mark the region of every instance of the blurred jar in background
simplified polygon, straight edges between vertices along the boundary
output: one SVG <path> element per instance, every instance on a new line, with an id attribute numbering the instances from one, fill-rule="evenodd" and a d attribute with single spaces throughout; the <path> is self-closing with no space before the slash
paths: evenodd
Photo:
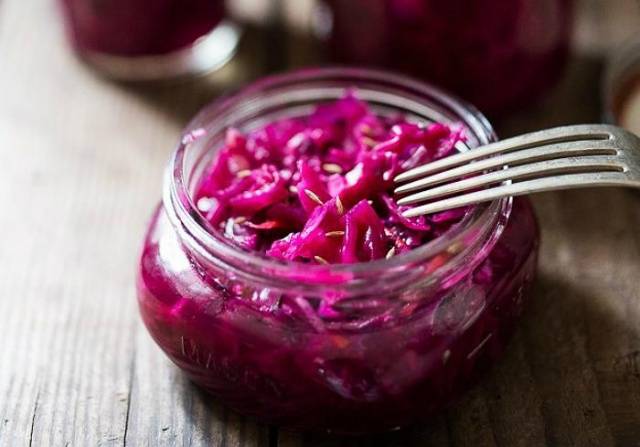
<path id="1" fill-rule="evenodd" d="M 619 125 L 635 133 L 640 135 L 640 35 L 635 35 L 618 47 L 610 56 L 605 69 L 602 86 L 603 102 L 605 115 L 604 119 L 608 122 Z"/>
<path id="2" fill-rule="evenodd" d="M 120 79 L 145 80 L 168 78 L 212 70 L 224 64 L 233 55 L 239 39 L 239 29 L 227 20 L 224 0 L 59 0 L 64 16 L 70 41 L 80 57 L 103 74 Z"/>
<path id="3" fill-rule="evenodd" d="M 333 60 L 343 63 L 377 66 L 398 70 L 437 83 L 476 105 L 483 111 L 494 115 L 521 107 L 538 98 L 558 79 L 567 58 L 572 25 L 572 0 L 322 0 L 315 22 L 320 35 L 327 39 Z"/>

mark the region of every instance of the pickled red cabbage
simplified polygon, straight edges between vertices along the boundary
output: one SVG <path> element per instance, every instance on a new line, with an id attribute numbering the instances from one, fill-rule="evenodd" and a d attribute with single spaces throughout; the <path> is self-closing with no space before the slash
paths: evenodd
<path id="1" fill-rule="evenodd" d="M 455 151 L 455 144 L 465 139 L 461 126 L 413 122 L 401 116 L 383 117 L 376 115 L 368 104 L 358 99 L 354 91 L 349 91 L 339 100 L 319 105 L 310 115 L 276 121 L 245 134 L 234 128 L 228 129 L 224 145 L 217 153 L 200 181 L 195 197 L 198 207 L 211 225 L 240 247 L 283 260 L 317 263 L 358 263 L 394 256 L 421 245 L 438 236 L 460 220 L 465 213 L 464 209 L 409 219 L 401 214 L 408 208 L 397 205 L 393 199 L 393 177 L 399 173 L 423 163 L 447 156 Z"/>

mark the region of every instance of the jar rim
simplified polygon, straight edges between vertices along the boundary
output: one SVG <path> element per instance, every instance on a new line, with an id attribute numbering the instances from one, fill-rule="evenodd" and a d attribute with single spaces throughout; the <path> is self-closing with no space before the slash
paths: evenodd
<path id="1" fill-rule="evenodd" d="M 241 273 L 264 277 L 267 271 L 270 278 L 289 279 L 298 285 L 301 277 L 290 275 L 291 270 L 304 269 L 306 279 L 313 278 L 312 284 L 318 286 L 317 278 L 333 278 L 328 281 L 319 280 L 321 284 L 334 283 L 336 278 L 342 278 L 348 283 L 356 283 L 363 275 L 371 277 L 392 272 L 402 273 L 405 268 L 431 258 L 471 234 L 502 233 L 498 220 L 500 216 L 509 216 L 513 198 L 507 198 L 476 206 L 456 225 L 438 237 L 421 246 L 391 258 L 351 264 L 312 265 L 266 257 L 258 253 L 243 250 L 207 229 L 208 223 L 193 201 L 185 177 L 185 155 L 192 142 L 187 138 L 191 131 L 201 128 L 220 112 L 257 99 L 263 93 L 272 89 L 301 84 L 305 82 L 319 82 L 333 80 L 351 80 L 351 85 L 357 89 L 359 81 L 383 85 L 391 85 L 437 101 L 453 111 L 478 140 L 480 145 L 496 141 L 496 134 L 486 117 L 473 106 L 434 86 L 403 75 L 372 69 L 337 67 L 317 68 L 307 68 L 261 78 L 238 91 L 214 101 L 200 111 L 186 127 L 187 131 L 170 159 L 165 173 L 163 203 L 172 224 L 183 231 L 190 247 L 209 260 L 218 265 L 223 258 L 225 267 L 234 267 Z M 223 123 L 226 128 L 234 123 Z M 494 241 L 500 234 L 494 234 Z"/>

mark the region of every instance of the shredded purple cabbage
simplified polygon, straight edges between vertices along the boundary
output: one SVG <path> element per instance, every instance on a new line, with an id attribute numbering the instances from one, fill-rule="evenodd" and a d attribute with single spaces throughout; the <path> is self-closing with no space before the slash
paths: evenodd
<path id="1" fill-rule="evenodd" d="M 398 206 L 392 198 L 393 178 L 399 173 L 423 163 L 447 156 L 454 152 L 456 143 L 464 140 L 462 127 L 438 123 L 426 125 L 412 122 L 399 115 L 392 118 L 376 116 L 366 102 L 358 99 L 352 90 L 337 101 L 319 105 L 311 115 L 277 121 L 245 134 L 234 128 L 228 129 L 225 142 L 201 180 L 195 196 L 199 208 L 211 225 L 239 246 L 283 260 L 318 263 L 358 263 L 394 256 L 421 245 L 440 235 L 461 219 L 466 210 L 460 209 L 425 217 L 407 218 L 401 214 L 408 208 Z"/>

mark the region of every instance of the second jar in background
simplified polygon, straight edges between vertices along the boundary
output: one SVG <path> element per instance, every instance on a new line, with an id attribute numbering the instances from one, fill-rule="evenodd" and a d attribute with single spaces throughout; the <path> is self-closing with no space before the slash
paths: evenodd
<path id="1" fill-rule="evenodd" d="M 239 35 L 238 29 L 226 20 L 225 0 L 59 0 L 72 46 L 83 60 L 102 73 L 115 78 L 139 80 L 160 79 L 207 71 L 220 66 L 231 57 L 236 47 Z"/>
<path id="2" fill-rule="evenodd" d="M 428 80 L 449 89 L 486 112 L 495 115 L 527 104 L 537 99 L 558 79 L 567 57 L 571 32 L 572 0 L 495 0 L 490 2 L 475 0 L 323 0 L 323 7 L 318 8 L 319 29 L 328 41 L 332 59 L 343 63 L 378 66 L 394 69 Z"/>

